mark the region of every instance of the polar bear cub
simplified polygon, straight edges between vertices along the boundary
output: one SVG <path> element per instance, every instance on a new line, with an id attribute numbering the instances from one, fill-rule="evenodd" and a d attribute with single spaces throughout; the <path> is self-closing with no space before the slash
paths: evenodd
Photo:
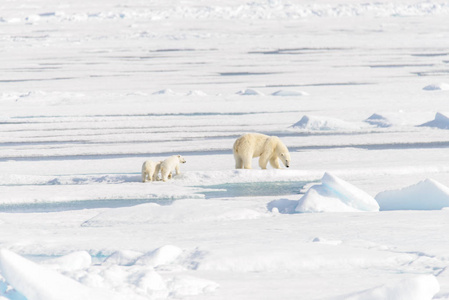
<path id="1" fill-rule="evenodd" d="M 269 136 L 258 133 L 249 133 L 243 135 L 236 140 L 233 146 L 233 152 L 235 160 L 235 168 L 239 169 L 243 168 L 247 169 L 251 169 L 251 162 L 253 157 L 259 157 L 259 167 L 266 170 L 268 162 L 270 162 L 271 167 L 280 169 L 279 160 L 281 160 L 285 167 L 289 167 L 291 160 L 288 149 L 277 136 Z"/>
<path id="2" fill-rule="evenodd" d="M 156 181 L 159 173 L 162 161 L 155 162 L 150 160 L 148 160 L 143 163 L 142 168 L 142 182 L 151 181 Z"/>
<path id="3" fill-rule="evenodd" d="M 172 171 L 175 170 L 177 175 L 181 174 L 180 173 L 179 166 L 180 163 L 186 163 L 185 159 L 180 155 L 174 155 L 166 159 L 161 163 L 161 167 L 160 167 L 162 179 L 164 182 L 168 180 L 166 179 L 172 178 Z"/>

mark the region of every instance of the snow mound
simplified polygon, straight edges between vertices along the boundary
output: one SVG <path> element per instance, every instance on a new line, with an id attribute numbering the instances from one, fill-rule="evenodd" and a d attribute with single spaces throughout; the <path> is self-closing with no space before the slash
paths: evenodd
<path id="1" fill-rule="evenodd" d="M 303 197 L 301 197 L 295 211 L 304 213 L 309 212 L 352 212 L 375 211 L 379 211 L 379 206 L 375 199 L 363 191 L 349 183 L 326 172 L 321 180 L 322 184 L 312 186 Z"/>
<path id="2" fill-rule="evenodd" d="M 70 272 L 87 268 L 92 264 L 92 258 L 87 251 L 80 251 L 78 252 L 74 252 L 64 256 L 49 260 L 45 262 L 47 266 L 52 268 L 60 272 Z"/>
<path id="3" fill-rule="evenodd" d="M 303 91 L 294 91 L 280 90 L 273 93 L 272 94 L 273 96 L 290 97 L 308 96 L 309 94 Z"/>
<path id="4" fill-rule="evenodd" d="M 202 96 L 200 97 L 208 96 L 207 93 L 204 92 L 200 90 L 194 90 L 190 91 L 185 95 L 190 96 Z"/>
<path id="5" fill-rule="evenodd" d="M 178 94 L 173 91 L 174 90 L 168 89 L 162 89 L 164 90 L 160 90 L 156 92 L 152 93 L 152 95 L 176 95 Z"/>
<path id="6" fill-rule="evenodd" d="M 371 125 L 372 125 L 383 128 L 391 127 L 392 125 L 391 121 L 386 117 L 382 115 L 374 113 L 368 118 L 363 122 L 365 122 Z"/>
<path id="7" fill-rule="evenodd" d="M 116 299 L 120 299 L 124 300 L 127 298 L 113 294 L 109 292 L 87 287 L 72 279 L 62 275 L 52 270 L 36 264 L 8 250 L 2 249 L 0 252 L 0 269 L 7 282 L 22 294 L 29 300 L 76 300 L 83 299 L 87 300 Z"/>
<path id="8" fill-rule="evenodd" d="M 324 131 L 333 130 L 357 130 L 361 128 L 361 127 L 353 123 L 348 122 L 338 119 L 325 117 L 315 116 L 310 116 L 304 115 L 301 120 L 291 126 L 291 127 L 296 128 L 308 130 L 320 130 Z"/>
<path id="9" fill-rule="evenodd" d="M 106 264 L 124 266 L 130 266 L 134 265 L 137 260 L 144 254 L 142 253 L 137 251 L 127 250 L 121 250 L 115 252 L 106 259 L 104 263 Z"/>
<path id="10" fill-rule="evenodd" d="M 390 299 L 425 300 L 430 300 L 439 292 L 440 288 L 437 278 L 433 275 L 422 275 L 412 278 L 403 280 L 398 283 L 394 283 L 386 285 L 351 295 L 338 298 L 334 300 L 381 300 Z"/>
<path id="11" fill-rule="evenodd" d="M 239 95 L 248 96 L 263 96 L 264 94 L 257 90 L 251 89 L 244 89 L 246 90 L 242 90 L 236 93 Z"/>
<path id="12" fill-rule="evenodd" d="M 181 254 L 183 250 L 175 246 L 170 245 L 166 245 L 148 253 L 141 257 L 135 263 L 139 265 L 144 265 L 154 267 L 170 264 L 174 262 Z"/>
<path id="13" fill-rule="evenodd" d="M 414 185 L 397 190 L 384 191 L 375 196 L 375 198 L 379 204 L 381 210 L 438 210 L 449 206 L 449 187 L 446 186 L 432 179 L 426 179 Z"/>
<path id="14" fill-rule="evenodd" d="M 436 113 L 434 120 L 428 122 L 420 125 L 418 126 L 422 127 L 433 127 L 441 129 L 449 129 L 449 117 L 448 117 L 442 113 L 438 112 L 439 113 Z"/>
<path id="15" fill-rule="evenodd" d="M 423 88 L 423 90 L 429 91 L 444 90 L 449 90 L 449 84 L 447 83 L 437 83 L 439 84 L 434 84 L 428 85 Z"/>

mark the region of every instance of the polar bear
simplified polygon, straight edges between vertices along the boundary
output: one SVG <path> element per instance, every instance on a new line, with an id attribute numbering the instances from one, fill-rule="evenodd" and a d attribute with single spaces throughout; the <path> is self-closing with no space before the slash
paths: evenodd
<path id="1" fill-rule="evenodd" d="M 150 160 L 148 160 L 143 163 L 142 168 L 142 182 L 151 181 L 156 181 L 160 168 L 162 161 L 155 162 Z"/>
<path id="2" fill-rule="evenodd" d="M 172 178 L 172 171 L 175 170 L 177 175 L 181 174 L 180 173 L 179 168 L 179 164 L 182 163 L 186 163 L 185 159 L 180 155 L 174 155 L 166 159 L 161 163 L 161 167 L 160 167 L 162 179 L 164 182 L 168 180 L 166 179 Z"/>
<path id="3" fill-rule="evenodd" d="M 289 152 L 287 148 L 277 136 L 269 136 L 258 133 L 249 133 L 243 135 L 236 140 L 233 146 L 233 150 L 235 161 L 235 168 L 239 169 L 243 168 L 247 169 L 251 169 L 251 162 L 253 157 L 259 157 L 259 165 L 262 169 L 266 169 L 268 161 L 273 168 L 279 169 L 280 167 L 278 159 L 280 159 L 284 165 L 284 166 L 288 168 L 291 160 Z"/>

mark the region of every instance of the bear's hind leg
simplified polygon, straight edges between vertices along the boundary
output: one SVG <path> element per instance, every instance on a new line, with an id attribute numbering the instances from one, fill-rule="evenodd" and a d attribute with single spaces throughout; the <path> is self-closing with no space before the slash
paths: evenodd
<path id="1" fill-rule="evenodd" d="M 141 174 L 142 178 L 142 182 L 146 182 L 147 181 L 147 177 L 148 173 L 147 174 L 146 170 L 142 170 L 142 176 Z"/>
<path id="2" fill-rule="evenodd" d="M 234 153 L 235 163 L 235 168 L 238 169 L 242 169 L 243 167 L 243 162 L 239 155 L 235 154 Z"/>
<path id="3" fill-rule="evenodd" d="M 161 169 L 161 175 L 162 179 L 164 182 L 167 181 L 168 177 L 169 179 L 169 174 L 166 169 L 162 168 Z"/>
<path id="4" fill-rule="evenodd" d="M 252 158 L 247 156 L 248 157 L 244 157 L 242 158 L 243 168 L 246 169 L 251 169 L 252 167 Z"/>

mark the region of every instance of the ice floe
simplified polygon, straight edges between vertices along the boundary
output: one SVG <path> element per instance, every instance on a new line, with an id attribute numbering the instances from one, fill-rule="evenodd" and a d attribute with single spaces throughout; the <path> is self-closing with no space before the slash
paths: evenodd
<path id="1" fill-rule="evenodd" d="M 449 206 L 449 187 L 446 186 L 432 179 L 426 179 L 418 183 L 398 190 L 384 191 L 376 195 L 375 198 L 380 206 L 380 210 L 438 210 Z"/>
<path id="2" fill-rule="evenodd" d="M 321 180 L 321 184 L 312 186 L 300 200 L 296 208 L 296 212 L 352 212 L 375 211 L 379 211 L 379 206 L 374 198 L 365 192 L 345 181 L 326 172 Z"/>

